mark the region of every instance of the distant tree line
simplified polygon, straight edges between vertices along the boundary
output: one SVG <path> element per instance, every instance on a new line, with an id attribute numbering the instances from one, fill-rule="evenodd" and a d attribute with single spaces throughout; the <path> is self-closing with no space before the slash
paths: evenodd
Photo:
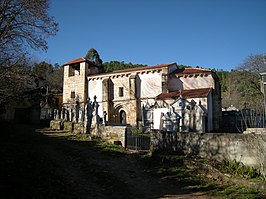
<path id="1" fill-rule="evenodd" d="M 232 105 L 239 109 L 247 108 L 261 112 L 265 110 L 263 101 L 264 97 L 261 88 L 261 84 L 260 77 L 259 73 L 266 72 L 265 57 L 262 53 L 257 55 L 251 55 L 241 64 L 233 70 L 229 71 L 218 70 L 216 71 L 219 77 L 221 85 L 222 99 L 222 107 L 228 107 Z"/>

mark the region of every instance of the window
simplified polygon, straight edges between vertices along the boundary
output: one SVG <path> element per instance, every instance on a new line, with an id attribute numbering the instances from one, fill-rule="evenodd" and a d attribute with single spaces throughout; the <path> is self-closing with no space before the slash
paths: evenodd
<path id="1" fill-rule="evenodd" d="M 124 96 L 124 92 L 123 87 L 119 87 L 119 97 L 123 97 Z"/>
<path id="2" fill-rule="evenodd" d="M 71 98 L 74 99 L 75 97 L 75 91 L 72 91 L 71 94 Z"/>
<path id="3" fill-rule="evenodd" d="M 75 64 L 69 65 L 69 77 L 74 76 L 80 75 L 80 64 L 78 63 L 79 64 Z"/>

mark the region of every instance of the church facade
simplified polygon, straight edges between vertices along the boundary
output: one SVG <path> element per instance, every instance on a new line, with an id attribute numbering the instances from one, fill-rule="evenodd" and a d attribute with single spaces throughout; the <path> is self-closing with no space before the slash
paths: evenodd
<path id="1" fill-rule="evenodd" d="M 97 100 L 98 104 L 98 114 L 101 121 L 104 117 L 107 124 L 119 124 L 144 125 L 147 120 L 145 114 L 145 110 L 152 110 L 152 117 L 147 119 L 152 123 L 151 128 L 159 128 L 161 118 L 169 115 L 170 109 L 180 110 L 177 117 L 180 121 L 179 129 L 182 130 L 186 124 L 188 131 L 201 131 L 205 132 L 217 131 L 221 122 L 221 96 L 219 80 L 215 72 L 206 69 L 194 68 L 178 68 L 176 63 L 165 64 L 136 68 L 130 68 L 123 70 L 117 70 L 107 73 L 102 72 L 101 68 L 84 58 L 78 58 L 78 59 L 65 63 L 64 68 L 63 105 L 67 110 L 73 108 L 73 104 L 77 104 L 85 110 L 85 106 L 88 99 Z M 182 108 L 177 106 L 182 101 Z M 200 128 L 196 127 L 199 123 Z"/>

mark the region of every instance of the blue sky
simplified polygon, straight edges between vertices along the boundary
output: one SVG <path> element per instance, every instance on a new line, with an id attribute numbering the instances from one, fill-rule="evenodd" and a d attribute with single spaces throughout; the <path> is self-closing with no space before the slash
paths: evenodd
<path id="1" fill-rule="evenodd" d="M 227 70 L 231 70 L 243 62 L 248 55 L 253 54 L 266 53 L 266 0 L 74 0 L 51 0 L 50 13 L 59 24 L 59 32 L 53 37 L 48 40 L 49 49 L 46 53 L 36 52 L 37 57 L 53 64 L 57 63 L 61 64 L 85 55 L 88 50 L 93 47 L 99 52 L 101 58 L 104 62 L 113 60 L 152 65 L 175 62 L 180 64 Z"/>

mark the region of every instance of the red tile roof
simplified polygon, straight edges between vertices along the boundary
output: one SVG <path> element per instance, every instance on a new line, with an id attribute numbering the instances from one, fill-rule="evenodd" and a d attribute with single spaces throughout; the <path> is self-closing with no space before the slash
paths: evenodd
<path id="1" fill-rule="evenodd" d="M 68 62 L 64 64 L 63 65 L 63 66 L 67 65 L 71 65 L 72 64 L 84 62 L 89 61 L 85 59 L 86 58 L 81 57 L 79 58 L 78 58 L 74 60 Z"/>
<path id="2" fill-rule="evenodd" d="M 119 70 L 115 70 L 111 72 L 113 73 L 128 72 L 134 71 L 145 70 L 155 69 L 167 67 L 177 64 L 175 63 L 172 63 L 168 64 L 160 64 L 153 66 L 140 67 L 136 68 L 130 68 Z"/>
<path id="3" fill-rule="evenodd" d="M 201 89 L 197 89 L 183 90 L 181 93 L 182 97 L 185 98 L 192 98 L 203 97 L 207 97 L 211 89 L 212 88 L 203 88 Z M 176 91 L 172 92 L 166 93 L 162 93 L 156 97 L 158 98 L 156 99 L 162 99 L 160 100 L 165 99 L 176 98 L 180 97 L 180 91 Z"/>
<path id="4" fill-rule="evenodd" d="M 212 72 L 212 71 L 208 69 L 196 68 L 181 68 L 183 69 L 178 69 L 173 72 L 172 74 L 174 74 L 178 76 L 188 75 L 195 74 L 207 74 Z"/>

